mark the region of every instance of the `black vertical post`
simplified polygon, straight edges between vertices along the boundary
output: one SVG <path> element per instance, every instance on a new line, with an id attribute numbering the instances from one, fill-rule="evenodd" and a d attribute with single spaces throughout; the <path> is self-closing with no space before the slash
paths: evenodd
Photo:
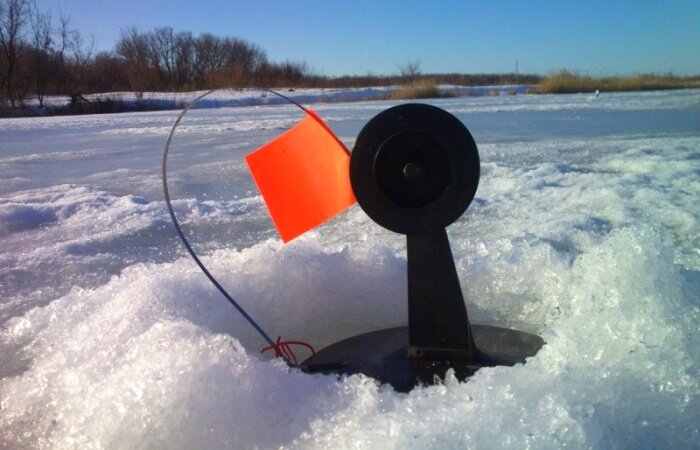
<path id="1" fill-rule="evenodd" d="M 439 359 L 443 358 L 460 359 L 471 361 L 473 357 L 474 344 L 466 308 L 445 228 L 443 228 L 436 231 L 407 235 L 409 343 L 409 356 L 414 359 Z"/>

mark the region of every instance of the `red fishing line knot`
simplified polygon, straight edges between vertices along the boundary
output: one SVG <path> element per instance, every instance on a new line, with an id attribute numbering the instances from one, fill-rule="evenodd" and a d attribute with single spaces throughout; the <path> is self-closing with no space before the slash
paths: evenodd
<path id="1" fill-rule="evenodd" d="M 315 355 L 315 350 L 310 344 L 300 341 L 296 341 L 292 340 L 288 341 L 281 341 L 281 336 L 279 336 L 274 344 L 265 347 L 261 349 L 261 353 L 264 353 L 269 350 L 275 350 L 275 357 L 281 357 L 287 360 L 292 366 L 297 367 L 298 365 L 298 361 L 294 352 L 290 346 L 293 345 L 299 345 L 308 348 Z"/>

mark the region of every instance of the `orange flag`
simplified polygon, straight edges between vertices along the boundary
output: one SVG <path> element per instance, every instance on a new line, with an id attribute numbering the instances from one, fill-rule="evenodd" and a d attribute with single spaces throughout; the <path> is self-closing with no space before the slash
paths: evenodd
<path id="1" fill-rule="evenodd" d="M 249 154 L 245 158 L 254 179 L 266 203 L 275 225 L 283 241 L 287 242 L 330 219 L 356 202 L 349 179 L 349 152 L 323 121 L 311 110 L 307 110 L 307 116 L 293 127 L 269 143 Z"/>

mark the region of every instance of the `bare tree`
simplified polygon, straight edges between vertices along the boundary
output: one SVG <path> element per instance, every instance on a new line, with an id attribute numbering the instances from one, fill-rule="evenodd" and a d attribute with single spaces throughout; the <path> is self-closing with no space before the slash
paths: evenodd
<path id="1" fill-rule="evenodd" d="M 196 61 L 195 68 L 195 75 L 196 81 L 202 85 L 213 85 L 217 84 L 218 74 L 224 66 L 224 59 L 222 49 L 222 42 L 220 38 L 209 33 L 205 33 L 195 40 Z"/>
<path id="2" fill-rule="evenodd" d="M 86 78 L 84 82 L 84 89 L 88 92 L 92 93 L 97 92 L 111 92 L 123 90 L 128 86 L 128 79 L 125 72 L 123 61 L 114 54 L 110 52 L 103 51 L 98 53 L 93 56 L 86 72 Z"/>
<path id="3" fill-rule="evenodd" d="M 53 51 L 54 55 L 53 76 L 55 83 L 60 91 L 66 93 L 70 96 L 72 110 L 80 103 L 86 101 L 82 93 L 86 85 L 87 77 L 94 51 L 94 41 L 92 37 L 87 43 L 79 31 L 70 27 L 70 18 L 66 16 L 61 16 L 56 34 L 56 45 Z"/>
<path id="4" fill-rule="evenodd" d="M 69 47 L 71 51 L 71 56 L 69 64 L 69 75 L 68 80 L 69 93 L 71 100 L 71 105 L 74 106 L 79 102 L 86 101 L 82 93 L 85 84 L 87 68 L 91 61 L 94 50 L 94 39 L 91 38 L 89 42 L 85 42 L 81 34 L 78 30 L 72 30 L 70 36 Z"/>
<path id="5" fill-rule="evenodd" d="M 69 72 L 67 57 L 67 53 L 69 50 L 71 36 L 70 19 L 68 16 L 60 15 L 58 27 L 56 34 L 56 40 L 54 69 L 53 73 L 54 81 L 59 92 L 65 93 L 67 84 L 68 84 Z"/>
<path id="6" fill-rule="evenodd" d="M 222 64 L 230 85 L 237 86 L 242 86 L 250 84 L 254 73 L 266 59 L 264 52 L 257 47 L 239 39 L 225 38 L 222 43 L 221 50 L 223 54 L 223 59 Z"/>
<path id="7" fill-rule="evenodd" d="M 195 56 L 195 50 L 194 39 L 191 32 L 181 32 L 176 35 L 175 44 L 175 64 L 176 80 L 177 86 L 181 88 L 188 87 L 193 83 L 194 78 Z"/>
<path id="8" fill-rule="evenodd" d="M 149 34 L 149 48 L 153 66 L 158 69 L 166 87 L 170 88 L 174 87 L 176 59 L 175 42 L 176 38 L 172 27 L 161 27 L 156 29 L 153 33 Z"/>
<path id="9" fill-rule="evenodd" d="M 25 46 L 22 40 L 22 35 L 29 10 L 29 5 L 27 0 L 0 0 L 0 53 L 2 53 L 2 66 L 3 70 L 2 77 L 2 83 L 12 108 L 15 109 L 22 100 L 17 84 L 17 78 L 18 66 L 23 56 Z"/>
<path id="10" fill-rule="evenodd" d="M 35 6 L 31 11 L 32 41 L 32 58 L 35 95 L 39 101 L 40 107 L 43 107 L 44 98 L 47 91 L 50 78 L 50 61 L 53 43 L 52 36 L 51 16 L 50 13 L 42 13 Z"/>
<path id="11" fill-rule="evenodd" d="M 405 64 L 399 67 L 401 77 L 405 79 L 407 83 L 412 84 L 417 81 L 421 74 L 421 64 L 419 60 L 408 60 Z"/>
<path id="12" fill-rule="evenodd" d="M 123 31 L 116 48 L 117 54 L 125 61 L 128 82 L 131 90 L 136 94 L 138 98 L 142 98 L 144 91 L 148 89 L 151 84 L 151 77 L 152 71 L 149 60 L 149 41 L 148 36 L 144 33 L 139 32 L 136 28 L 130 28 L 129 30 Z"/>

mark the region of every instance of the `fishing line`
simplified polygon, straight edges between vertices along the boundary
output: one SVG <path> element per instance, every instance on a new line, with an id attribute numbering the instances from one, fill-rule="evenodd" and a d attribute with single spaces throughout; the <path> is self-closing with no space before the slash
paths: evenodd
<path id="1" fill-rule="evenodd" d="M 175 215 L 169 192 L 167 180 L 167 166 L 170 147 L 177 128 L 187 112 L 201 100 L 219 89 L 212 89 L 200 95 L 185 107 L 176 120 L 170 131 L 164 150 L 162 162 L 162 176 L 165 201 L 171 218 L 179 237 L 189 254 L 204 274 L 234 308 L 238 311 L 269 345 L 263 351 L 274 349 L 277 357 L 282 357 L 288 364 L 296 366 L 296 358 L 289 348 L 289 344 L 299 344 L 298 341 L 282 341 L 279 337 L 275 342 L 264 330 L 226 290 L 215 278 L 197 255 L 185 235 Z M 278 92 L 265 88 L 254 88 L 277 96 L 296 106 L 308 114 L 307 108 L 290 98 Z M 312 349 L 308 344 L 300 343 Z"/>

